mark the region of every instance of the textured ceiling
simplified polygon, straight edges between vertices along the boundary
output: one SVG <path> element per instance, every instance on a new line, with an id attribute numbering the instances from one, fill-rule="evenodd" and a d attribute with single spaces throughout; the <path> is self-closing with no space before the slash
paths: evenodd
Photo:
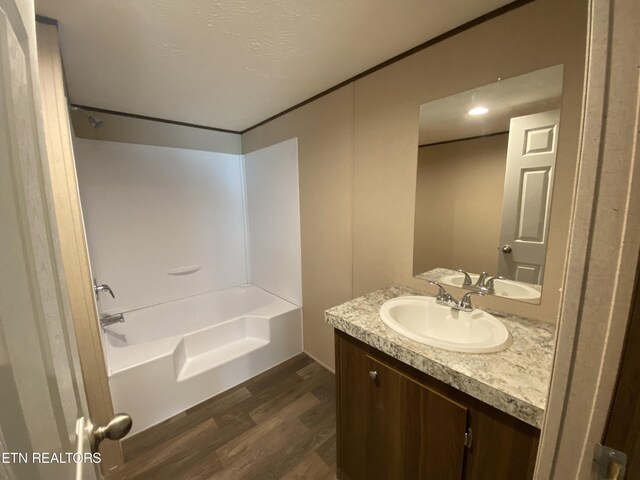
<path id="1" fill-rule="evenodd" d="M 563 65 L 556 65 L 473 89 L 421 105 L 420 116 L 419 145 L 423 145 L 508 131 L 511 118 L 560 108 L 563 82 Z M 478 116 L 472 116 L 468 114 L 469 109 L 481 106 L 489 109 L 488 113 Z"/>
<path id="2" fill-rule="evenodd" d="M 38 14 L 58 19 L 66 74 L 72 103 L 232 130 L 243 130 L 390 58 L 511 1 L 499 0 L 240 0 L 36 0 Z"/>

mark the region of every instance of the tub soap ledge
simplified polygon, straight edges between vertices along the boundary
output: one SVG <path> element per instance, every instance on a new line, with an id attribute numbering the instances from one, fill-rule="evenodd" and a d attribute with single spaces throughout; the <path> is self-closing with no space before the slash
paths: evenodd
<path id="1" fill-rule="evenodd" d="M 190 266 L 180 267 L 173 269 L 171 269 L 166 272 L 166 274 L 174 276 L 179 276 L 192 274 L 200 270 L 202 266 L 198 265 L 194 265 Z"/>

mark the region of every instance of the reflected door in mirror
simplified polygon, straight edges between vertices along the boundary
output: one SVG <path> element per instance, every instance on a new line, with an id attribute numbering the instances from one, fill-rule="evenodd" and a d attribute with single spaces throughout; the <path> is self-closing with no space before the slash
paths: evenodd
<path id="1" fill-rule="evenodd" d="M 556 154 L 558 126 L 560 114 L 559 110 L 545 112 L 513 118 L 510 122 L 502 215 L 502 223 L 499 252 L 498 274 L 517 281 L 535 284 L 542 284 L 548 237 L 549 216 Z"/>

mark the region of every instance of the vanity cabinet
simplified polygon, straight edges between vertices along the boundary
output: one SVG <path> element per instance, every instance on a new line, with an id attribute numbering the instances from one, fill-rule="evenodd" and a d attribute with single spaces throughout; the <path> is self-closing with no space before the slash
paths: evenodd
<path id="1" fill-rule="evenodd" d="M 344 480 L 403 479 L 431 479 L 524 480 L 532 478 L 539 438 L 539 430 L 475 399 L 341 332 L 336 331 L 337 424 L 337 451 L 338 477 Z"/>

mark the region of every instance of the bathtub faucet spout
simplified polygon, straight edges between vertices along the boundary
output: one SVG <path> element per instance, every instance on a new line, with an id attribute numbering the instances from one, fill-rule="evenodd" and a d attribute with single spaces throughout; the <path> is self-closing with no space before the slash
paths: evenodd
<path id="1" fill-rule="evenodd" d="M 101 314 L 100 317 L 100 323 L 101 327 L 105 327 L 116 323 L 121 323 L 125 321 L 124 316 L 121 312 L 116 314 L 111 314 L 109 315 L 105 314 Z"/>

